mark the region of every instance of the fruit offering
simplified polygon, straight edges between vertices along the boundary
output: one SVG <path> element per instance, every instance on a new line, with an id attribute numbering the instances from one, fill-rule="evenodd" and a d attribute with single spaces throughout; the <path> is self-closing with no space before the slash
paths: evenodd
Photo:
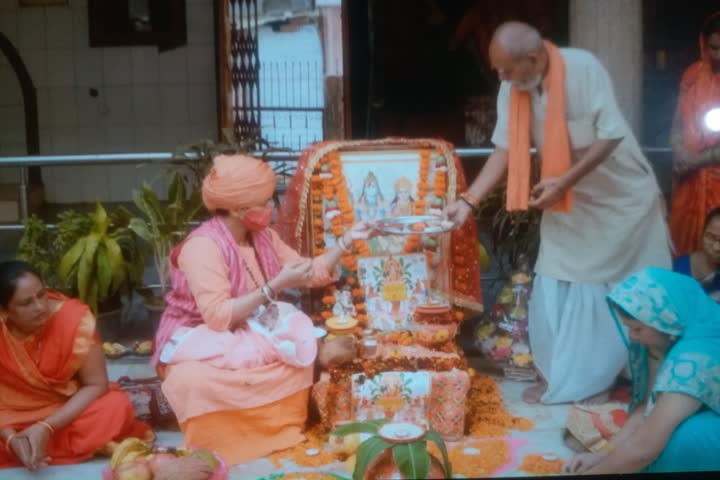
<path id="1" fill-rule="evenodd" d="M 122 344 L 118 343 L 104 342 L 102 345 L 104 353 L 107 357 L 112 358 L 118 358 L 126 355 L 131 352 L 131 349 Z"/>
<path id="2" fill-rule="evenodd" d="M 194 457 L 203 462 L 209 467 L 212 473 L 208 476 L 208 480 L 223 480 L 227 478 L 227 469 L 221 460 L 214 454 L 206 450 L 199 450 L 183 448 L 163 447 L 155 447 L 151 444 L 136 438 L 128 438 L 115 447 L 109 466 L 103 470 L 103 480 L 152 480 L 160 469 L 167 466 L 171 462 L 184 457 Z"/>
<path id="3" fill-rule="evenodd" d="M 153 354 L 153 342 L 150 340 L 140 342 L 136 342 L 132 351 L 137 355 L 145 356 Z"/>
<path id="4" fill-rule="evenodd" d="M 506 377 L 514 379 L 531 381 L 536 379 L 528 335 L 528 309 L 532 278 L 529 263 L 526 257 L 521 257 L 516 270 L 511 276 L 509 283 L 502 289 L 493 308 L 487 312 L 475 330 L 475 344 L 483 354 L 494 361 L 497 366 L 503 369 Z"/>

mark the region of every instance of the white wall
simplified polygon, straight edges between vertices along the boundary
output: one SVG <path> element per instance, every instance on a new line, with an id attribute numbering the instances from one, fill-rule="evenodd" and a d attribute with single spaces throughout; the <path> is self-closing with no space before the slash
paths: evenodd
<path id="1" fill-rule="evenodd" d="M 87 0 L 69 0 L 69 6 L 20 8 L 17 0 L 0 0 L 0 29 L 18 49 L 37 87 L 41 154 L 56 154 L 173 151 L 176 145 L 217 136 L 216 118 L 215 63 L 212 0 L 187 0 L 187 46 L 159 54 L 156 47 L 89 48 Z M 164 172 L 161 167 L 139 168 L 133 166 L 43 167 L 47 201 L 61 203 L 88 202 L 99 198 L 109 201 L 128 200 L 131 190 L 144 179 L 151 180 Z M 25 155 L 22 101 L 18 83 L 4 56 L 0 57 L 0 155 Z M 16 179 L 16 173 L 3 168 L 0 172 L 0 182 Z M 91 88 L 99 90 L 98 98 L 88 95 Z"/>

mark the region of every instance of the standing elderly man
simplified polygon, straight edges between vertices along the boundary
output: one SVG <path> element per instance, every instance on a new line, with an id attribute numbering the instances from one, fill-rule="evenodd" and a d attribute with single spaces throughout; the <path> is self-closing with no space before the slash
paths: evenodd
<path id="1" fill-rule="evenodd" d="M 618 108 L 608 74 L 597 58 L 585 50 L 560 48 L 544 40 L 536 29 L 524 23 L 508 22 L 497 28 L 490 46 L 490 61 L 502 81 L 497 102 L 497 122 L 492 140 L 496 148 L 466 194 L 446 208 L 446 217 L 460 224 L 507 174 L 507 209 L 513 211 L 535 208 L 543 210 L 540 233 L 541 241 L 529 311 L 529 336 L 534 359 L 542 378 L 541 384 L 525 390 L 524 401 L 552 403 L 579 401 L 608 391 L 626 363 L 627 353 L 605 301 L 612 285 L 645 266 L 671 268 L 670 243 L 660 191 L 652 170 Z M 541 154 L 541 181 L 530 188 L 531 141 Z"/>

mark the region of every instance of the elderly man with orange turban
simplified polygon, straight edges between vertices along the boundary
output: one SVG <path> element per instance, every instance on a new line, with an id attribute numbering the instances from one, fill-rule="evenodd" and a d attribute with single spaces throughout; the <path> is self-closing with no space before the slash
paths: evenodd
<path id="1" fill-rule="evenodd" d="M 276 182 L 274 172 L 267 163 L 251 157 L 222 155 L 215 158 L 212 170 L 204 180 L 202 190 L 204 204 L 215 215 L 196 229 L 173 250 L 170 257 L 172 288 L 166 299 L 168 305 L 157 333 L 153 364 L 164 367 L 165 379 L 162 387 L 179 421 L 187 445 L 215 450 L 230 464 L 238 464 L 301 443 L 308 409 L 309 391 L 313 381 L 313 361 L 317 353 L 322 364 L 340 361 L 354 355 L 354 345 L 344 340 L 326 343 L 318 354 L 311 321 L 299 311 L 291 317 L 285 349 L 278 347 L 255 320 L 287 289 L 327 284 L 334 279 L 335 265 L 354 240 L 368 238 L 375 233 L 366 223 L 357 224 L 338 240 L 337 245 L 315 259 L 305 259 L 285 244 L 269 226 L 273 215 L 272 197 Z"/>

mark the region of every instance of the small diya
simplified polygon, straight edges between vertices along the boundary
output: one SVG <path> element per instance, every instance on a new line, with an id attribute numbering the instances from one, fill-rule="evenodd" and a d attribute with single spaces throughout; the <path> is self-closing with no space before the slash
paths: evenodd
<path id="1" fill-rule="evenodd" d="M 407 422 L 392 422 L 382 425 L 378 430 L 378 436 L 387 442 L 396 444 L 401 443 L 411 443 L 417 441 L 425 435 L 426 431 L 424 428 L 416 424 Z"/>

